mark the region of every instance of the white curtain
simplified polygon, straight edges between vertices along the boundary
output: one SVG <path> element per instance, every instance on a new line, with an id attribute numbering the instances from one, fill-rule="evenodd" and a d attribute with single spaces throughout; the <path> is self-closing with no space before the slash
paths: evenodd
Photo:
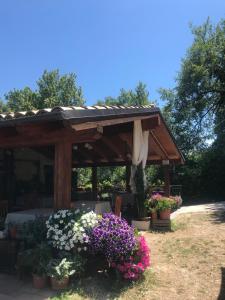
<path id="1" fill-rule="evenodd" d="M 142 125 L 141 120 L 136 120 L 135 122 L 134 120 L 133 135 L 133 145 L 132 162 L 130 184 L 132 192 L 135 193 L 136 191 L 135 180 L 135 175 L 137 168 L 137 167 L 141 162 L 142 164 L 143 169 L 145 168 L 148 155 L 148 145 L 149 131 L 143 131 L 142 129 Z"/>

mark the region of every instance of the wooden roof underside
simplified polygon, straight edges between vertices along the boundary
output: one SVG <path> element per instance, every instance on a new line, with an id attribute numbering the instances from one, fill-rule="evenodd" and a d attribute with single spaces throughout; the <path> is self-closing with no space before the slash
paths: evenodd
<path id="1" fill-rule="evenodd" d="M 142 120 L 142 126 L 144 130 L 149 130 L 149 143 L 148 164 L 161 164 L 163 160 L 168 160 L 173 163 L 183 163 L 183 157 L 176 145 L 174 140 L 163 119 L 159 110 L 153 107 L 144 107 L 138 108 L 134 108 L 107 109 L 103 110 L 98 108 L 94 111 L 90 109 L 81 110 L 80 115 L 76 110 L 72 111 L 71 109 L 64 111 L 60 114 L 55 112 L 46 112 L 44 119 L 42 114 L 24 118 L 14 119 L 7 118 L 3 121 L 0 121 L 0 147 L 5 148 L 28 147 L 37 147 L 49 145 L 53 145 L 69 141 L 73 144 L 73 167 L 89 166 L 126 165 L 131 164 L 132 148 L 133 120 Z"/>

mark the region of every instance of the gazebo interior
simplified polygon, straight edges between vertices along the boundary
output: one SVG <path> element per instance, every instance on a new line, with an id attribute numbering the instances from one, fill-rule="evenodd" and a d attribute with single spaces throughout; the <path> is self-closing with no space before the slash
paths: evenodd
<path id="1" fill-rule="evenodd" d="M 169 194 L 169 166 L 183 163 L 183 158 L 158 108 L 151 106 L 137 107 L 111 107 L 103 106 L 74 108 L 76 107 L 59 108 L 14 114 L 1 115 L 0 126 L 0 202 L 7 201 L 7 209 L 11 212 L 29 209 L 44 208 L 58 209 L 62 208 L 77 207 L 83 202 L 100 202 L 104 200 L 98 185 L 97 168 L 107 166 L 126 166 L 126 195 L 123 199 L 129 202 L 128 198 L 133 199 L 129 188 L 130 168 L 132 164 L 133 138 L 133 125 L 135 120 L 141 120 L 143 131 L 149 131 L 147 165 L 155 164 L 164 165 L 165 183 L 165 194 Z M 83 190 L 77 186 L 77 169 L 90 167 L 92 171 L 92 190 Z"/>

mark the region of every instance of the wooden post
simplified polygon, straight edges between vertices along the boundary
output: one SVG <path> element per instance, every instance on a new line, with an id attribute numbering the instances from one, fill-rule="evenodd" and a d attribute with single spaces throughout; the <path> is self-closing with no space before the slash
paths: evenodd
<path id="1" fill-rule="evenodd" d="M 164 175 L 165 187 L 165 196 L 168 197 L 170 196 L 170 178 L 169 165 L 164 165 L 163 167 L 164 171 Z"/>
<path id="2" fill-rule="evenodd" d="M 10 211 L 14 204 L 15 198 L 15 185 L 14 166 L 14 151 L 12 150 L 7 149 L 3 151 L 4 176 L 3 180 L 4 188 L 4 196 L 5 198 L 8 202 L 8 207 L 9 211 Z"/>
<path id="3" fill-rule="evenodd" d="M 92 186 L 93 200 L 95 201 L 97 200 L 98 186 L 97 171 L 97 167 L 92 167 Z"/>
<path id="4" fill-rule="evenodd" d="M 69 141 L 65 143 L 60 143 L 55 145 L 55 153 L 54 176 L 54 209 L 70 208 L 71 204 L 71 188 L 72 166 L 72 145 Z"/>
<path id="5" fill-rule="evenodd" d="M 126 191 L 129 192 L 130 192 L 130 179 L 131 171 L 131 167 L 132 166 L 128 165 L 126 167 Z"/>

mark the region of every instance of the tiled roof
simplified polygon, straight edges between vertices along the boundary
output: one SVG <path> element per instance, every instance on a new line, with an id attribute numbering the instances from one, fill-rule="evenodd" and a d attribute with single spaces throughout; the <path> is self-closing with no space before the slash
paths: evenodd
<path id="1" fill-rule="evenodd" d="M 107 110 L 108 112 L 117 110 L 118 114 L 120 112 L 122 113 L 129 110 L 138 112 L 139 110 L 143 111 L 146 110 L 148 111 L 155 108 L 154 104 L 148 104 L 150 105 L 133 106 L 111 105 L 106 105 L 84 106 L 69 106 L 67 107 L 59 106 L 52 108 L 47 108 L 43 109 L 26 111 L 13 113 L 14 112 L 4 113 L 0 114 L 0 122 L 5 120 L 13 120 L 23 118 L 35 117 L 42 115 L 46 115 L 46 117 L 49 115 L 57 113 L 67 113 L 73 112 L 77 115 L 76 113 L 83 112 L 81 115 L 85 112 L 90 111 L 98 113 L 101 110 Z"/>

